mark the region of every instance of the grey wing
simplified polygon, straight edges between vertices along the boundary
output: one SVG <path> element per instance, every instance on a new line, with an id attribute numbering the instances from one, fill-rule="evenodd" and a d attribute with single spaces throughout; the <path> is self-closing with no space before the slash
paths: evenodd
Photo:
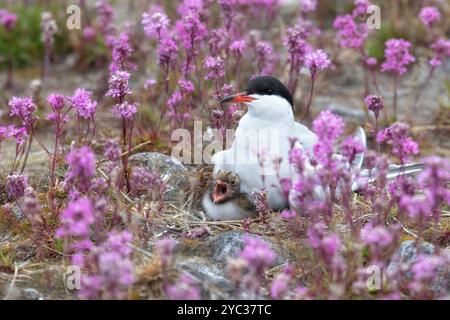
<path id="1" fill-rule="evenodd" d="M 309 151 L 312 150 L 318 139 L 317 135 L 310 130 L 305 126 L 295 121 L 294 132 L 292 136 L 293 137 L 298 138 L 299 143 L 303 146 L 304 149 Z"/>
<path id="2" fill-rule="evenodd" d="M 364 130 L 362 127 L 358 127 L 354 137 L 361 142 L 364 151 L 360 153 L 357 154 L 354 160 L 351 165 L 353 169 L 360 169 L 362 166 L 364 160 L 365 152 L 367 145 L 367 138 Z"/>

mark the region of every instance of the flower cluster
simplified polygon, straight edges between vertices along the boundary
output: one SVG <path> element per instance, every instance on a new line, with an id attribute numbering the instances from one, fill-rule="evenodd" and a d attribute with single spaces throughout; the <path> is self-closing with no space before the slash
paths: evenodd
<path id="1" fill-rule="evenodd" d="M 403 165 L 410 157 L 419 153 L 419 149 L 418 144 L 409 137 L 409 126 L 404 123 L 396 123 L 377 134 L 377 143 L 388 143 L 392 148 L 392 153 L 399 158 L 400 161 Z"/>
<path id="2" fill-rule="evenodd" d="M 12 97 L 8 104 L 10 108 L 10 116 L 13 117 L 15 116 L 19 118 L 27 129 L 29 132 L 33 126 L 36 119 L 33 113 L 37 110 L 36 106 L 33 102 L 31 97 L 20 98 L 16 97 Z"/>
<path id="3" fill-rule="evenodd" d="M 127 95 L 132 93 L 131 89 L 129 87 L 129 80 L 131 76 L 130 73 L 120 70 L 112 74 L 111 75 L 109 79 L 109 89 L 106 95 L 118 99 L 122 99 Z"/>
<path id="4" fill-rule="evenodd" d="M 136 112 L 137 114 L 138 104 L 136 103 L 130 103 L 126 101 L 121 104 L 116 104 L 112 109 L 113 114 L 114 114 L 119 118 L 123 119 L 132 120 L 133 117 Z"/>
<path id="5" fill-rule="evenodd" d="M 170 263 L 172 259 L 174 250 L 178 242 L 171 238 L 163 238 L 155 242 L 155 251 L 158 255 L 164 267 L 167 267 Z"/>
<path id="6" fill-rule="evenodd" d="M 14 29 L 17 23 L 17 15 L 5 9 L 0 9 L 0 25 L 4 27 L 8 30 L 10 30 Z"/>
<path id="7" fill-rule="evenodd" d="M 368 31 L 366 23 L 359 23 L 355 21 L 353 15 L 348 14 L 346 15 L 337 17 L 334 22 L 334 27 L 338 32 L 338 36 L 340 45 L 345 48 L 361 49 L 363 47 L 364 43 L 368 36 Z"/>
<path id="8" fill-rule="evenodd" d="M 91 149 L 88 147 L 82 147 L 79 149 L 73 149 L 66 157 L 66 161 L 69 166 L 69 170 L 67 172 L 65 176 L 65 184 L 66 190 L 70 191 L 75 190 L 81 192 L 87 192 L 91 185 L 92 180 L 95 176 L 96 173 L 95 156 Z"/>
<path id="9" fill-rule="evenodd" d="M 408 65 L 415 61 L 415 59 L 408 50 L 411 48 L 411 43 L 403 39 L 391 39 L 386 42 L 385 55 L 386 60 L 382 65 L 382 72 L 390 72 L 394 73 L 398 75 L 402 75 L 406 73 Z"/>
<path id="10" fill-rule="evenodd" d="M 442 38 L 438 38 L 431 46 L 431 47 L 434 51 L 434 56 L 429 62 L 429 63 L 432 67 L 436 67 L 442 64 L 444 60 L 450 58 L 450 40 Z"/>
<path id="11" fill-rule="evenodd" d="M 326 165 L 330 159 L 333 149 L 333 145 L 337 138 L 343 133 L 344 129 L 344 124 L 343 119 L 335 115 L 330 111 L 324 111 L 313 121 L 313 128 L 318 137 L 318 142 L 314 148 L 314 154 L 318 160 L 321 164 Z"/>
<path id="12" fill-rule="evenodd" d="M 249 236 L 246 236 L 243 238 L 244 242 L 244 249 L 240 252 L 239 257 L 248 263 L 249 266 L 252 266 L 258 276 L 262 277 L 265 269 L 271 266 L 275 260 L 276 256 L 274 252 L 270 248 L 269 244 L 257 238 Z"/>
<path id="13" fill-rule="evenodd" d="M 310 12 L 316 11 L 317 5 L 317 0 L 300 0 L 299 2 L 300 6 L 300 10 L 305 13 Z"/>
<path id="14" fill-rule="evenodd" d="M 53 45 L 55 36 L 58 31 L 58 28 L 56 22 L 53 18 L 52 14 L 49 12 L 43 12 L 41 18 L 42 37 L 42 41 L 44 44 L 47 50 L 49 50 Z"/>
<path id="15" fill-rule="evenodd" d="M 121 70 L 134 70 L 138 67 L 129 61 L 130 60 L 133 49 L 130 44 L 129 34 L 123 32 L 120 36 L 114 39 L 112 51 L 112 62 L 110 65 L 110 72 L 113 73 L 117 72 Z"/>
<path id="16" fill-rule="evenodd" d="M 329 67 L 331 63 L 325 51 L 320 49 L 306 54 L 304 61 L 305 66 L 308 67 L 313 78 L 315 78 L 318 71 L 323 70 Z"/>
<path id="17" fill-rule="evenodd" d="M 205 78 L 205 80 L 212 80 L 216 81 L 221 79 L 223 78 L 225 74 L 224 69 L 224 61 L 219 57 L 216 58 L 212 57 L 207 57 L 204 63 L 204 67 L 207 71 Z"/>
<path id="18" fill-rule="evenodd" d="M 341 271 L 344 266 L 339 253 L 342 249 L 342 243 L 340 238 L 338 234 L 328 232 L 326 226 L 323 222 L 319 222 L 314 224 L 309 227 L 307 232 L 308 238 L 308 242 L 315 252 L 317 256 L 325 262 L 329 268 L 335 272 Z"/>
<path id="19" fill-rule="evenodd" d="M 373 95 L 370 95 L 365 98 L 365 103 L 368 109 L 374 113 L 376 118 L 378 118 L 380 110 L 382 110 L 384 107 L 384 101 L 382 97 Z"/>
<path id="20" fill-rule="evenodd" d="M 97 102 L 91 100 L 92 92 L 82 88 L 79 88 L 75 90 L 74 94 L 70 97 L 68 99 L 72 107 L 75 111 L 78 117 L 88 120 L 89 119 L 93 119 L 95 115 L 97 107 Z"/>
<path id="21" fill-rule="evenodd" d="M 85 197 L 81 197 L 77 200 L 69 203 L 68 207 L 62 212 L 61 217 L 61 227 L 57 231 L 56 236 L 60 238 L 67 237 L 87 237 L 89 234 L 89 229 L 91 225 L 95 222 L 95 218 L 93 209 L 91 201 Z"/>
<path id="22" fill-rule="evenodd" d="M 112 231 L 108 233 L 106 241 L 96 246 L 87 241 L 79 242 L 78 253 L 73 259 L 73 263 L 82 267 L 85 271 L 81 278 L 81 284 L 80 297 L 87 299 L 125 299 L 128 295 L 129 287 L 134 283 L 135 279 L 133 271 L 132 254 L 129 244 L 133 239 L 132 234 L 127 231 Z M 81 253 L 85 254 L 84 258 Z"/>
<path id="23" fill-rule="evenodd" d="M 422 22 L 425 26 L 429 28 L 431 27 L 437 22 L 441 19 L 441 15 L 439 11 L 436 7 L 428 6 L 422 8 L 419 14 L 419 17 Z"/>
<path id="24" fill-rule="evenodd" d="M 19 199 L 25 195 L 25 191 L 28 187 L 28 177 L 19 173 L 13 173 L 9 175 L 8 175 L 6 179 L 6 186 L 8 197 L 10 201 L 15 201 Z"/>
<path id="25" fill-rule="evenodd" d="M 142 16 L 142 25 L 144 29 L 145 35 L 151 39 L 155 37 L 161 40 L 162 35 L 166 30 L 170 24 L 170 20 L 165 13 L 161 12 L 145 12 Z"/>
<path id="26" fill-rule="evenodd" d="M 167 295 L 169 299 L 176 300 L 199 300 L 201 296 L 200 295 L 200 291 L 198 287 L 194 283 L 191 277 L 185 274 L 183 274 L 180 278 L 175 284 L 168 286 L 167 291 Z"/>

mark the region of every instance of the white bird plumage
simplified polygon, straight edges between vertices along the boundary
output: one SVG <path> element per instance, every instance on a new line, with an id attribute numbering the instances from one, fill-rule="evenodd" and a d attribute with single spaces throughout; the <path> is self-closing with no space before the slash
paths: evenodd
<path id="1" fill-rule="evenodd" d="M 311 154 L 314 146 L 317 142 L 317 135 L 311 131 L 305 126 L 295 121 L 291 103 L 285 98 L 277 94 L 266 94 L 254 93 L 250 95 L 252 101 L 245 102 L 248 107 L 248 111 L 241 119 L 235 132 L 235 137 L 231 148 L 217 153 L 211 158 L 214 166 L 214 174 L 221 170 L 234 172 L 240 177 L 241 183 L 240 191 L 250 197 L 254 191 L 265 189 L 268 193 L 268 201 L 271 208 L 276 210 L 288 207 L 288 200 L 281 189 L 280 180 L 286 178 L 296 178 L 295 170 L 288 160 L 292 138 L 297 140 L 295 146 Z M 242 219 L 248 217 L 248 212 L 245 212 L 233 202 L 229 202 L 226 206 L 222 205 L 216 205 L 208 195 L 203 198 L 203 206 L 207 214 L 215 220 Z M 274 170 L 273 159 L 281 159 L 278 171 Z M 365 145 L 365 137 L 364 132 L 361 128 L 357 133 Z M 362 163 L 362 156 L 358 156 L 356 165 L 360 168 Z"/>

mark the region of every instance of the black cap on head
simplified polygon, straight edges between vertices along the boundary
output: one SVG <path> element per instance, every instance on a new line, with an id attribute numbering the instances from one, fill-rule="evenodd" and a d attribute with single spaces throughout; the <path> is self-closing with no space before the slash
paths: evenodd
<path id="1" fill-rule="evenodd" d="M 246 92 L 249 95 L 253 94 L 268 95 L 277 95 L 282 97 L 286 99 L 290 103 L 293 109 L 293 100 L 292 96 L 286 86 L 277 79 L 273 77 L 269 76 L 259 76 L 249 80 L 247 85 Z"/>

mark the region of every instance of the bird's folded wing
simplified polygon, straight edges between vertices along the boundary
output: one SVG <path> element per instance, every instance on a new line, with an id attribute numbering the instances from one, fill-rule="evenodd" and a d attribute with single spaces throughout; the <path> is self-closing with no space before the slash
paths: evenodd
<path id="1" fill-rule="evenodd" d="M 295 122 L 294 131 L 292 135 L 292 138 L 297 138 L 298 140 L 305 150 L 312 150 L 318 139 L 317 135 L 310 130 L 305 126 L 297 122 Z"/>

